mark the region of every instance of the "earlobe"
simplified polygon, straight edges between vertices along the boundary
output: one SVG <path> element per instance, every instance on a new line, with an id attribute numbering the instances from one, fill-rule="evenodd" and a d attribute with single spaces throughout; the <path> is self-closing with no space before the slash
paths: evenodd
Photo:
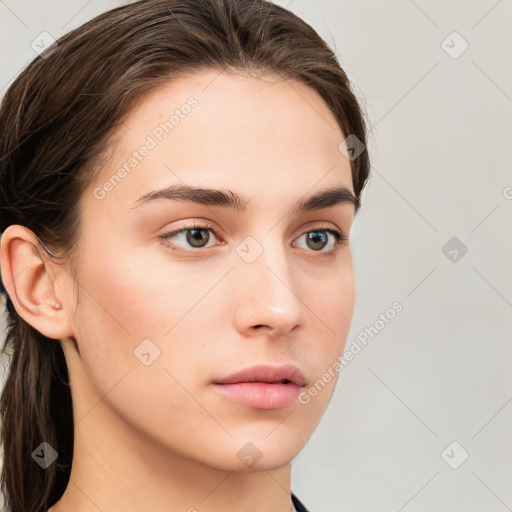
<path id="1" fill-rule="evenodd" d="M 0 261 L 1 277 L 5 288 L 18 314 L 28 323 L 42 334 L 53 339 L 59 339 L 72 336 L 68 315 L 54 288 L 56 281 L 54 272 L 53 263 L 39 246 L 37 237 L 32 231 L 22 225 L 11 225 L 2 233 L 0 252 Z"/>

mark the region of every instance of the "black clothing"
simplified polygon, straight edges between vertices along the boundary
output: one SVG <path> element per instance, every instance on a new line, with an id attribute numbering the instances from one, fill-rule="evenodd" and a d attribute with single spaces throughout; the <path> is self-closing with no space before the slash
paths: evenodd
<path id="1" fill-rule="evenodd" d="M 299 499 L 295 496 L 293 492 L 291 494 L 292 501 L 297 511 L 298 512 L 309 512 Z"/>

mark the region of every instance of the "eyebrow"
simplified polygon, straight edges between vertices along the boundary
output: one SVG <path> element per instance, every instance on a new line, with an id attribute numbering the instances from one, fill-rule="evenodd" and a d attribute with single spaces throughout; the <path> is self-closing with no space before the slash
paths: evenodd
<path id="1" fill-rule="evenodd" d="M 132 208 L 136 208 L 144 204 L 163 199 L 188 201 L 204 205 L 232 208 L 240 212 L 245 212 L 250 202 L 250 201 L 229 190 L 225 190 L 205 188 L 181 184 L 174 184 L 166 188 L 146 193 L 137 200 Z M 359 210 L 360 202 L 349 189 L 343 186 L 338 186 L 329 188 L 306 197 L 299 199 L 294 208 L 294 214 L 303 214 L 315 210 L 346 203 L 353 205 L 355 211 Z"/>

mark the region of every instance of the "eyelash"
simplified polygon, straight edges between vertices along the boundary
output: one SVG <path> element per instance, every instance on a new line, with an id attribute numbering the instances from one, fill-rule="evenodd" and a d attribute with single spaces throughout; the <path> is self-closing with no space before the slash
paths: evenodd
<path id="1" fill-rule="evenodd" d="M 191 230 L 211 230 L 217 239 L 217 234 L 214 226 L 208 223 L 202 224 L 194 224 L 193 225 L 185 226 L 173 231 L 164 233 L 156 238 L 161 239 L 166 247 L 175 252 L 183 254 L 197 254 L 209 248 L 186 249 L 173 247 L 172 245 L 168 243 L 168 239 L 178 234 Z M 315 251 L 313 250 L 307 251 L 317 255 L 318 253 L 319 257 L 331 255 L 332 256 L 340 249 L 342 245 L 347 245 L 349 240 L 341 231 L 326 227 L 318 227 L 306 231 L 299 236 L 300 237 L 308 233 L 317 231 L 329 233 L 335 237 L 334 248 L 329 251 Z"/>

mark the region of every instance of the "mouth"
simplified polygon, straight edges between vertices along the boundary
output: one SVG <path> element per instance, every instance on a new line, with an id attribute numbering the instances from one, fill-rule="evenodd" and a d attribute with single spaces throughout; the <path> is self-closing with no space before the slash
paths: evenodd
<path id="1" fill-rule="evenodd" d="M 256 382 L 272 384 L 292 383 L 298 386 L 303 386 L 307 383 L 304 376 L 297 366 L 290 364 L 279 366 L 272 366 L 263 364 L 246 368 L 226 377 L 215 380 L 214 384 L 230 384 L 246 382 Z"/>
<path id="2" fill-rule="evenodd" d="M 266 365 L 258 365 L 241 371 L 222 379 L 213 382 L 214 389 L 224 396 L 250 407 L 260 409 L 279 409 L 289 406 L 295 401 L 302 389 L 306 384 L 305 378 L 298 368 L 292 365 L 286 365 L 279 367 L 274 367 Z"/>

